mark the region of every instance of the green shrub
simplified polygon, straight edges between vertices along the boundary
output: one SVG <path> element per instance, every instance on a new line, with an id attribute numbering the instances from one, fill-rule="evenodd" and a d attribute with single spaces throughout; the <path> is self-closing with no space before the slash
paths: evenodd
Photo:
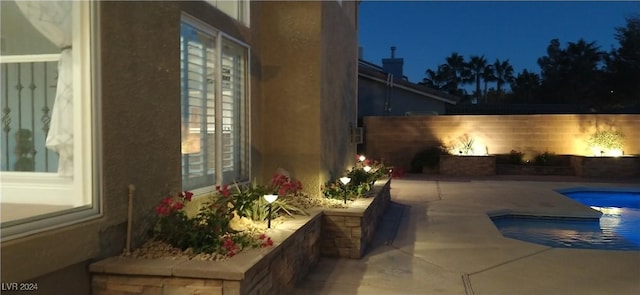
<path id="1" fill-rule="evenodd" d="M 441 146 L 433 146 L 425 149 L 417 153 L 413 158 L 411 162 L 411 172 L 416 173 L 421 173 L 423 168 L 423 167 L 434 168 L 438 168 L 439 164 L 440 155 L 445 155 L 449 153 Z"/>
<path id="2" fill-rule="evenodd" d="M 371 160 L 367 159 L 363 160 L 359 160 L 360 155 L 356 155 L 357 163 L 344 174 L 351 179 L 346 185 L 341 183 L 339 179 L 329 182 L 322 187 L 322 195 L 327 198 L 331 199 L 350 200 L 358 198 L 371 189 L 371 187 L 376 180 L 381 179 L 389 174 L 389 168 L 381 161 Z M 370 169 L 367 171 L 364 169 Z"/>
<path id="3" fill-rule="evenodd" d="M 587 140 L 587 144 L 593 149 L 600 149 L 602 154 L 605 150 L 618 149 L 622 149 L 623 135 L 621 132 L 610 129 L 606 130 L 601 130 L 597 131 L 589 136 Z"/>
<path id="4" fill-rule="evenodd" d="M 551 152 L 545 152 L 536 155 L 533 161 L 534 165 L 545 166 L 559 166 L 561 161 L 560 158 L 553 153 Z"/>
<path id="5" fill-rule="evenodd" d="M 524 164 L 524 153 L 514 150 L 510 150 L 512 151 L 508 154 L 504 156 L 504 160 L 505 164 L 517 165 L 521 165 Z"/>

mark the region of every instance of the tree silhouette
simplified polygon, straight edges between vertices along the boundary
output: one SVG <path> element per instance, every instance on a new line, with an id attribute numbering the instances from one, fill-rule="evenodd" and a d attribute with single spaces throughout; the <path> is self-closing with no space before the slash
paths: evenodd
<path id="1" fill-rule="evenodd" d="M 636 15 L 631 17 L 626 18 L 626 27 L 615 27 L 615 37 L 621 46 L 616 50 L 611 51 L 607 60 L 607 80 L 610 87 L 608 97 L 611 102 L 615 107 L 632 105 L 634 104 L 638 105 L 638 99 L 640 95 L 640 15 Z"/>
<path id="2" fill-rule="evenodd" d="M 487 65 L 487 60 L 482 56 L 470 56 L 470 61 L 466 65 L 469 75 L 465 80 L 465 82 L 470 82 L 475 84 L 475 89 L 474 95 L 478 103 L 480 103 L 482 94 L 481 87 L 481 80 L 484 74 L 484 71 Z"/>

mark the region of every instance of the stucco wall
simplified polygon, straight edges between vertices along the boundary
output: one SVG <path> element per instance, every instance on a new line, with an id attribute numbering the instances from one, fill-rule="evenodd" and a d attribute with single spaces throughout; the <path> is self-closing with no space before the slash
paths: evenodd
<path id="1" fill-rule="evenodd" d="M 262 178 L 270 177 L 278 168 L 283 168 L 302 181 L 306 191 L 318 195 L 321 186 L 328 178 L 333 177 L 344 170 L 355 151 L 355 146 L 344 142 L 348 137 L 349 123 L 355 124 L 356 108 L 356 88 L 357 35 L 355 31 L 356 2 L 344 2 L 341 7 L 337 2 L 327 1 L 276 2 L 262 1 L 252 5 L 260 11 L 256 19 L 260 20 L 261 25 L 253 28 L 256 39 L 254 54 L 261 62 L 260 103 L 261 123 L 253 133 L 261 136 L 261 145 L 254 145 L 263 164 Z"/>
<path id="2" fill-rule="evenodd" d="M 357 3 L 353 1 L 343 1 L 342 6 L 338 5 L 335 1 L 322 1 L 322 36 L 323 40 L 321 58 L 322 62 L 321 67 L 322 78 L 320 115 L 321 135 L 318 142 L 321 147 L 320 161 L 322 173 L 319 180 L 319 185 L 325 184 L 327 180 L 334 180 L 342 176 L 345 171 L 352 166 L 355 159 L 356 147 L 350 140 L 350 129 L 357 126 L 357 62 L 358 58 L 357 31 Z"/>
<path id="3" fill-rule="evenodd" d="M 499 116 L 480 115 L 452 116 L 377 117 L 364 117 L 366 155 L 383 158 L 390 164 L 408 169 L 412 158 L 418 151 L 441 142 L 447 145 L 458 140 L 460 136 L 466 134 L 485 145 L 489 154 L 509 153 L 512 149 L 525 153 L 525 159 L 530 159 L 538 153 L 547 152 L 558 154 L 588 155 L 589 151 L 585 143 L 588 136 L 598 128 L 614 128 L 624 134 L 624 142 L 623 151 L 627 154 L 640 154 L 640 115 L 505 115 Z"/>

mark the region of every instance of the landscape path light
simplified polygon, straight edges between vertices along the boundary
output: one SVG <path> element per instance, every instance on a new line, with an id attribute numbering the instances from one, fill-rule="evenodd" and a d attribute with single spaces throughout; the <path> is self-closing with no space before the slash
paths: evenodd
<path id="1" fill-rule="evenodd" d="M 362 162 L 363 162 L 367 159 L 366 158 L 364 155 L 360 155 L 359 157 L 359 161 Z"/>
<path id="2" fill-rule="evenodd" d="M 268 228 L 270 228 L 271 224 L 272 207 L 272 203 L 278 198 L 278 195 L 270 194 L 269 195 L 265 195 L 263 196 L 264 198 L 267 202 L 269 206 L 268 209 Z"/>
<path id="3" fill-rule="evenodd" d="M 363 170 L 368 173 L 369 172 L 373 169 L 371 167 L 367 165 L 367 166 L 364 167 Z"/>
<path id="4" fill-rule="evenodd" d="M 341 183 L 343 184 L 345 189 L 344 194 L 344 204 L 346 204 L 347 196 L 347 190 L 346 186 L 351 180 L 351 178 L 345 176 L 340 178 Z"/>

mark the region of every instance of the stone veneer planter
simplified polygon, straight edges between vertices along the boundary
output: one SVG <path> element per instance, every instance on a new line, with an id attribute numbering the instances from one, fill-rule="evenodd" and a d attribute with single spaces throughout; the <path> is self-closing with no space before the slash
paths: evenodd
<path id="1" fill-rule="evenodd" d="M 313 265 L 317 263 L 321 252 L 332 256 L 337 253 L 340 257 L 360 258 L 371 241 L 379 220 L 390 198 L 390 179 L 376 182 L 371 192 L 373 197 L 356 200 L 349 209 L 333 209 L 324 211 L 320 208 L 309 210 L 310 216 L 299 216 L 272 229 L 267 232 L 274 242 L 274 246 L 269 248 L 246 250 L 225 261 L 200 261 L 181 259 L 140 259 L 124 257 L 113 257 L 91 264 L 89 269 L 92 274 L 92 295 L 132 294 L 201 294 L 218 295 L 271 294 L 288 294 L 297 282 L 305 276 Z M 348 234 L 339 233 L 335 230 L 349 230 Z M 328 244 L 325 239 L 334 241 Z"/>
<path id="2" fill-rule="evenodd" d="M 640 176 L 640 157 L 627 156 L 619 157 L 596 157 L 574 156 L 571 159 L 571 165 L 574 169 L 576 175 L 582 177 L 601 177 L 605 178 L 620 177 L 635 177 Z"/>
<path id="3" fill-rule="evenodd" d="M 575 175 L 574 169 L 570 166 L 546 166 L 524 165 L 502 164 L 496 164 L 496 174 L 501 175 L 561 175 L 566 176 Z"/>
<path id="4" fill-rule="evenodd" d="M 444 175 L 461 176 L 481 176 L 496 175 L 496 160 L 494 156 L 468 156 L 446 155 L 441 155 L 439 161 L 440 174 Z"/>
<path id="5" fill-rule="evenodd" d="M 375 230 L 382 215 L 390 200 L 390 187 L 391 179 L 377 181 L 372 188 L 371 193 L 373 197 L 365 198 L 361 198 L 354 201 L 349 208 L 331 209 L 325 209 L 322 221 L 322 233 L 320 247 L 321 255 L 329 257 L 339 257 L 357 259 L 361 258 L 364 254 L 367 246 L 371 243 Z"/>

